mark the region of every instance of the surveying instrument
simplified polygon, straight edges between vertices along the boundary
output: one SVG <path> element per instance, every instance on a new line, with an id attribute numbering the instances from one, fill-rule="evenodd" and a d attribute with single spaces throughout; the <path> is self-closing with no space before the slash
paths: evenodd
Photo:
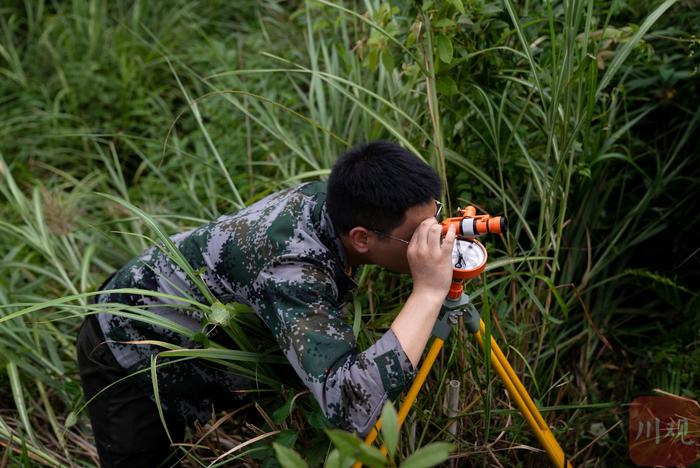
<path id="1" fill-rule="evenodd" d="M 485 247 L 474 237 L 488 233 L 500 234 L 507 230 L 507 220 L 503 217 L 493 217 L 486 215 L 476 215 L 476 210 L 472 205 L 459 210 L 460 216 L 442 220 L 442 237 L 446 234 L 450 225 L 455 225 L 457 235 L 452 255 L 453 269 L 452 283 L 432 332 L 435 338 L 401 407 L 398 412 L 398 424 L 400 428 L 408 414 L 428 374 L 451 330 L 451 319 L 461 315 L 468 331 L 474 335 L 481 348 L 486 352 L 485 338 L 486 334 L 485 325 L 478 312 L 463 289 L 463 282 L 478 276 L 484 271 L 488 256 Z M 560 468 L 572 468 L 563 451 L 525 388 L 506 359 L 495 339 L 491 335 L 490 344 L 490 355 L 491 363 L 540 443 L 545 450 L 553 466 Z M 370 445 L 377 439 L 382 423 L 380 418 L 365 439 L 366 444 Z M 387 450 L 384 444 L 380 450 L 386 456 Z M 353 468 L 358 468 L 362 465 L 358 461 Z"/>

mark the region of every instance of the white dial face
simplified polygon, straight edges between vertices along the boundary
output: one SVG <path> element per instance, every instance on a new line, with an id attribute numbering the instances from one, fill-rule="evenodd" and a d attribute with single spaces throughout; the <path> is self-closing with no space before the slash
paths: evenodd
<path id="1" fill-rule="evenodd" d="M 463 270 L 471 270 L 477 268 L 482 265 L 485 261 L 486 256 L 484 251 L 479 244 L 468 240 L 458 239 L 455 243 L 452 254 L 452 261 L 455 268 Z"/>

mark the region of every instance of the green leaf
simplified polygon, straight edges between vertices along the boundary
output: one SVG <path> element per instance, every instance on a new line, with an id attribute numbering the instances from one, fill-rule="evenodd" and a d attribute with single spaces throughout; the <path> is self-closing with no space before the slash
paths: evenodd
<path id="1" fill-rule="evenodd" d="M 280 423 L 286 419 L 290 414 L 293 401 L 293 395 L 287 399 L 287 400 L 282 406 L 275 410 L 271 416 L 274 423 Z"/>
<path id="2" fill-rule="evenodd" d="M 399 432 L 398 423 L 398 419 L 396 411 L 391 401 L 387 401 L 384 406 L 381 417 L 382 424 L 381 431 L 383 440 L 388 450 L 389 458 L 393 460 L 398 443 Z"/>
<path id="3" fill-rule="evenodd" d="M 490 4 L 483 5 L 479 11 L 483 17 L 484 16 L 493 16 L 499 14 L 502 10 L 501 6 L 497 3 L 488 3 Z"/>
<path id="4" fill-rule="evenodd" d="M 367 62 L 368 66 L 371 71 L 375 71 L 377 67 L 378 61 L 378 52 L 376 48 L 372 48 L 369 52 L 367 56 Z"/>
<path id="5" fill-rule="evenodd" d="M 356 458 L 364 463 L 370 467 L 383 467 L 387 466 L 387 461 L 385 457 L 378 448 L 364 444 L 364 442 L 359 447 L 360 451 Z"/>
<path id="6" fill-rule="evenodd" d="M 451 42 L 449 38 L 442 34 L 440 34 L 437 39 L 438 51 L 440 59 L 445 63 L 450 64 L 453 58 L 453 47 Z"/>
<path id="7" fill-rule="evenodd" d="M 442 75 L 437 78 L 436 84 L 436 88 L 438 92 L 442 95 L 448 96 L 452 96 L 458 94 L 459 90 L 455 81 L 451 76 L 447 75 Z"/>
<path id="8" fill-rule="evenodd" d="M 324 464 L 324 468 L 341 468 L 341 466 L 340 459 L 341 459 L 339 451 L 335 448 L 328 456 Z"/>
<path id="9" fill-rule="evenodd" d="M 237 302 L 229 302 L 224 305 L 229 312 L 229 314 L 234 316 L 240 314 L 253 314 L 254 310 L 248 305 Z"/>
<path id="10" fill-rule="evenodd" d="M 225 305 L 218 301 L 216 301 L 211 305 L 209 313 L 207 317 L 209 321 L 213 324 L 218 325 L 228 325 L 230 319 L 230 315 Z"/>
<path id="11" fill-rule="evenodd" d="M 395 68 L 395 64 L 393 55 L 389 49 L 384 49 L 381 53 L 381 60 L 384 67 L 387 71 L 391 71 Z"/>
<path id="12" fill-rule="evenodd" d="M 65 422 L 64 424 L 65 428 L 69 428 L 76 424 L 78 419 L 77 413 L 75 411 L 71 411 L 66 418 Z"/>
<path id="13" fill-rule="evenodd" d="M 358 297 L 356 296 L 353 301 L 354 311 L 353 333 L 356 339 L 357 338 L 360 330 L 362 317 L 362 305 Z"/>
<path id="14" fill-rule="evenodd" d="M 454 448 L 453 444 L 441 442 L 434 443 L 421 448 L 415 452 L 400 465 L 401 468 L 424 468 L 436 465 L 444 461 L 448 458 L 449 454 Z"/>
<path id="15" fill-rule="evenodd" d="M 210 345 L 210 341 L 206 335 L 205 333 L 199 332 L 192 337 L 192 341 L 199 344 L 200 345 L 204 348 L 208 348 Z"/>
<path id="16" fill-rule="evenodd" d="M 450 3 L 463 15 L 465 15 L 466 14 L 464 6 L 462 0 L 450 0 Z"/>
<path id="17" fill-rule="evenodd" d="M 324 468 L 348 468 L 353 465 L 354 459 L 342 456 L 338 449 L 333 449 L 330 453 L 325 461 Z"/>
<path id="18" fill-rule="evenodd" d="M 307 419 L 308 424 L 313 428 L 318 429 L 324 429 L 329 427 L 326 419 L 321 413 L 317 412 L 313 412 Z"/>
<path id="19" fill-rule="evenodd" d="M 275 442 L 273 443 L 273 447 L 275 451 L 277 459 L 280 463 L 283 468 L 306 468 L 309 466 L 307 464 L 297 452 L 293 450 Z"/>
<path id="20" fill-rule="evenodd" d="M 16 363 L 12 361 L 6 364 L 6 369 L 10 383 L 13 398 L 23 426 L 24 432 L 33 443 L 36 440 L 34 434 L 25 400 L 19 372 L 19 368 Z"/>
<path id="21" fill-rule="evenodd" d="M 375 447 L 369 446 L 356 436 L 341 430 L 334 429 L 325 431 L 333 443 L 342 455 L 356 459 L 371 467 L 378 466 L 382 467 L 386 465 L 386 460 L 383 454 Z"/>
<path id="22" fill-rule="evenodd" d="M 286 429 L 279 433 L 275 438 L 275 442 L 286 447 L 292 448 L 296 442 L 298 435 L 296 431 L 290 429 Z"/>
<path id="23" fill-rule="evenodd" d="M 543 275 L 536 275 L 535 277 L 540 280 L 544 282 L 549 288 L 551 293 L 559 305 L 565 317 L 568 317 L 568 307 L 564 299 L 559 292 L 557 287 L 551 280 L 551 279 Z"/>
<path id="24" fill-rule="evenodd" d="M 450 28 L 456 26 L 456 22 L 453 20 L 449 18 L 442 18 L 432 23 L 433 28 Z"/>
<path id="25" fill-rule="evenodd" d="M 354 456 L 359 449 L 359 446 L 363 444 L 363 441 L 352 435 L 344 431 L 336 429 L 325 430 L 326 433 L 340 453 L 349 456 Z"/>

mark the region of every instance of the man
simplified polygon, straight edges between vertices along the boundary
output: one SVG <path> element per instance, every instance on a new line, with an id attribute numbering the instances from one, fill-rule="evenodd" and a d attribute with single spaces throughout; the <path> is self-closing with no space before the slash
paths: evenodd
<path id="1" fill-rule="evenodd" d="M 441 189 L 438 175 L 417 157 L 394 143 L 379 141 L 354 147 L 338 159 L 326 184 L 315 182 L 280 191 L 234 214 L 225 215 L 204 226 L 171 238 L 217 300 L 249 305 L 269 329 L 298 376 L 312 392 L 330 423 L 366 435 L 378 418 L 385 401 L 396 396 L 411 381 L 451 282 L 451 255 L 455 234 L 451 229 L 441 242 L 441 228 L 437 221 Z M 166 328 L 132 318 L 103 313 L 87 318 L 78 339 L 81 376 L 86 400 L 111 383 L 119 381 L 92 401 L 89 408 L 100 459 L 104 466 L 156 466 L 170 455 L 169 439 L 162 425 L 154 401 L 152 382 L 145 378 L 121 379 L 133 371 L 149 367 L 151 356 L 163 348 L 142 341 L 155 340 L 193 348 L 198 344 Z M 175 440 L 181 439 L 185 425 L 196 419 L 206 419 L 213 407 L 220 409 L 236 405 L 233 390 L 244 387 L 249 380 L 205 361 L 191 360 L 159 368 L 157 381 L 169 435 Z M 343 307 L 354 286 L 352 270 L 366 263 L 413 275 L 413 291 L 387 332 L 373 345 L 359 353 Z M 154 246 L 122 268 L 104 285 L 103 289 L 138 288 L 206 301 L 202 292 L 172 260 Z M 102 294 L 98 302 L 148 306 L 149 311 L 191 331 L 201 331 L 202 312 L 187 310 L 183 302 L 161 297 L 132 294 Z"/>

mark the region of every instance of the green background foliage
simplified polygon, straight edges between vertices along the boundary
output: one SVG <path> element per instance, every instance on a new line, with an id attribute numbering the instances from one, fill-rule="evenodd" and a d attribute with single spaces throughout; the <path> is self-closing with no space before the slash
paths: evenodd
<path id="1" fill-rule="evenodd" d="M 458 0 L 332 2 L 75 0 L 62 2 L 16 1 L 0 5 L 0 365 L 0 459 L 20 464 L 96 464 L 96 456 L 77 374 L 74 339 L 83 316 L 98 310 L 89 304 L 89 296 L 109 274 L 163 236 L 186 230 L 255 201 L 277 189 L 326 176 L 336 156 L 355 142 L 384 138 L 398 141 L 434 166 L 444 181 L 448 210 L 469 204 L 510 219 L 509 234 L 486 240 L 491 260 L 484 276 L 467 284 L 467 291 L 568 454 L 578 464 L 617 466 L 627 462 L 627 403 L 656 389 L 696 399 L 700 398 L 700 301 L 698 297 L 698 126 L 700 122 L 698 56 L 700 19 L 697 1 L 577 0 L 555 2 Z M 482 353 L 458 325 L 449 340 L 395 445 L 396 464 L 430 442 L 449 441 L 459 465 L 540 466 L 544 459 L 532 435 Z M 285 447 L 293 447 L 312 466 L 340 458 L 317 406 L 303 389 L 276 383 L 276 372 L 262 365 L 265 388 L 247 408 L 221 416 L 192 434 L 187 463 L 232 463 L 234 459 L 273 467 Z M 351 316 L 362 347 L 374 341 L 388 326 L 410 291 L 410 280 L 369 266 L 362 273 Z M 450 379 L 462 384 L 456 419 L 443 410 L 443 396 Z M 232 365 L 244 366 L 241 353 L 217 354 Z M 193 304 L 220 316 L 221 303 Z M 456 436 L 446 430 L 456 420 Z"/>

